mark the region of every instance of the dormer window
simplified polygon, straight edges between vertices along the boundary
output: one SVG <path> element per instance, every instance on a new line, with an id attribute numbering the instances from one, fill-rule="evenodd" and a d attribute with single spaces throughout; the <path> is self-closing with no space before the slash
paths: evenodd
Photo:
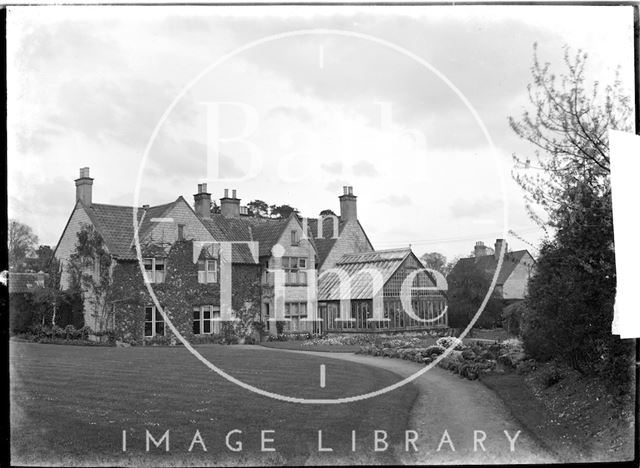
<path id="1" fill-rule="evenodd" d="M 149 283 L 163 283 L 165 279 L 165 258 L 143 258 L 146 276 L 146 281 Z"/>
<path id="2" fill-rule="evenodd" d="M 291 244 L 292 246 L 296 246 L 300 245 L 300 243 L 299 232 L 296 230 L 292 230 L 291 233 Z"/>

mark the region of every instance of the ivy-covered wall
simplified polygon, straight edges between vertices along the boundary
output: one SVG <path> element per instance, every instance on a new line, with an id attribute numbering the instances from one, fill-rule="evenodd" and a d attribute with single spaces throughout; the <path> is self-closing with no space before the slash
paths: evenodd
<path id="1" fill-rule="evenodd" d="M 200 305 L 220 306 L 220 283 L 208 284 L 198 283 L 198 267 L 193 262 L 193 242 L 189 240 L 176 241 L 167 253 L 165 279 L 163 283 L 152 284 L 153 290 L 164 310 L 180 333 L 189 338 L 193 336 L 193 307 Z M 145 307 L 153 304 L 150 294 L 144 284 L 143 277 L 137 261 L 118 261 L 113 271 L 112 283 L 107 300 L 113 308 L 116 338 L 128 342 L 143 342 Z M 259 311 L 261 290 L 259 265 L 250 265 L 234 264 L 232 268 L 232 308 L 237 311 L 247 303 L 251 303 L 251 308 Z M 165 336 L 172 337 L 170 329 L 166 326 Z"/>

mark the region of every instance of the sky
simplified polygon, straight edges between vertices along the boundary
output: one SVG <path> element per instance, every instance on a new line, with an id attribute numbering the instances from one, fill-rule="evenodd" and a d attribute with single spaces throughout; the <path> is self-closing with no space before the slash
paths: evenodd
<path id="1" fill-rule="evenodd" d="M 43 244 L 56 245 L 73 207 L 79 167 L 90 166 L 94 202 L 121 205 L 168 203 L 181 195 L 191 203 L 198 183 L 206 182 L 214 200 L 222 197 L 224 188 L 235 189 L 243 204 L 254 199 L 297 207 L 303 216 L 314 217 L 327 207 L 339 213 L 338 197 L 347 184 L 358 197 L 358 217 L 376 249 L 411 246 L 416 254 L 437 251 L 450 258 L 468 255 L 477 240 L 489 245 L 511 228 L 518 236 L 506 235 L 510 248 L 534 250 L 544 234 L 526 214 L 523 194 L 511 177 L 512 155 L 533 156 L 534 148 L 519 139 L 508 126 L 508 116 L 519 117 L 528 105 L 527 94 L 534 42 L 541 60 L 561 73 L 564 47 L 588 52 L 588 79 L 609 83 L 620 66 L 620 78 L 631 94 L 633 79 L 632 7 L 572 6 L 336 7 L 10 7 L 7 17 L 8 165 L 9 216 L 31 226 Z"/>

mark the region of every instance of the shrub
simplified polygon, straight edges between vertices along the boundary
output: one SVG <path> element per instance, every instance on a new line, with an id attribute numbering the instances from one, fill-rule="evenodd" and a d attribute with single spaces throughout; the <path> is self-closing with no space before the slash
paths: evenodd
<path id="1" fill-rule="evenodd" d="M 563 375 L 559 369 L 554 365 L 544 370 L 541 374 L 540 377 L 541 382 L 544 388 L 548 388 L 558 383 L 563 377 Z"/>
<path id="2" fill-rule="evenodd" d="M 171 342 L 171 338 L 167 336 L 155 336 L 153 337 L 145 340 L 144 343 L 146 345 L 169 345 Z"/>
<path id="3" fill-rule="evenodd" d="M 458 338 L 454 337 L 441 337 L 436 341 L 436 345 L 441 347 L 447 349 L 451 347 L 456 350 L 462 350 L 463 346 L 462 340 Z"/>
<path id="4" fill-rule="evenodd" d="M 441 346 L 437 345 L 433 345 L 426 348 L 423 354 L 430 357 L 434 354 L 439 355 L 443 354 L 445 352 L 445 348 Z"/>
<path id="5" fill-rule="evenodd" d="M 66 340 L 77 338 L 77 332 L 75 327 L 71 324 L 69 324 L 64 328 L 64 332 L 65 338 Z"/>
<path id="6" fill-rule="evenodd" d="M 509 353 L 520 352 L 524 352 L 524 346 L 521 340 L 514 338 L 510 338 L 500 343 L 501 351 Z"/>
<path id="7" fill-rule="evenodd" d="M 524 301 L 519 301 L 505 307 L 501 313 L 503 326 L 507 331 L 508 334 L 514 336 L 519 336 L 521 332 L 521 326 L 523 318 L 526 314 L 526 306 Z"/>
<path id="8" fill-rule="evenodd" d="M 93 332 L 91 328 L 87 325 L 86 325 L 81 328 L 78 331 L 80 338 L 84 340 L 87 340 L 89 335 L 91 335 Z"/>

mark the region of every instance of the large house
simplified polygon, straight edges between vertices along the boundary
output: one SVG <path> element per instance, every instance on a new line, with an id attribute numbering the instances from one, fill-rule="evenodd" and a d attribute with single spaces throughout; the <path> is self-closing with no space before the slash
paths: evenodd
<path id="1" fill-rule="evenodd" d="M 492 296 L 507 302 L 511 302 L 524 299 L 527 292 L 528 282 L 535 267 L 535 261 L 527 250 L 509 251 L 507 241 L 503 239 L 496 239 L 494 248 L 487 246 L 481 241 L 476 242 L 471 257 L 460 259 L 449 274 L 448 278 L 450 290 L 456 286 L 456 279 L 476 271 L 490 282 L 495 274 L 498 264 L 500 254 L 504 249 L 504 256 L 502 266 L 498 274 L 496 285 Z"/>
<path id="2" fill-rule="evenodd" d="M 287 219 L 274 219 L 252 215 L 242 206 L 235 190 L 224 190 L 219 213 L 212 213 L 212 200 L 206 184 L 199 184 L 192 207 L 182 196 L 167 204 L 137 207 L 136 221 L 144 275 L 141 269 L 136 249 L 133 207 L 94 203 L 89 168 L 82 168 L 76 183 L 76 203 L 54 252 L 55 258 L 61 262 L 60 287 L 67 290 L 76 276 L 72 275 L 71 262 L 78 240 L 78 233 L 88 225 L 100 234 L 109 257 L 108 288 L 103 298 L 99 299 L 84 291 L 85 324 L 96 330 L 113 330 L 120 339 L 137 341 L 171 334 L 146 287 L 148 283 L 173 324 L 185 336 L 220 333 L 221 283 L 224 261 L 218 242 L 231 242 L 232 310 L 244 309 L 254 311 L 269 333 L 276 334 L 276 287 L 283 283 L 284 299 L 284 330 L 291 332 L 316 332 L 347 329 L 355 331 L 382 329 L 400 330 L 409 328 L 409 322 L 395 321 L 397 305 L 387 306 L 391 299 L 385 299 L 385 317 L 393 321 L 389 326 L 365 326 L 359 318 L 354 327 L 333 326 L 331 319 L 335 304 L 340 298 L 335 292 L 335 276 L 362 255 L 360 263 L 376 267 L 381 262 L 393 261 L 393 271 L 384 270 L 384 296 L 393 297 L 391 284 L 400 273 L 417 268 L 420 264 L 412 253 L 406 249 L 397 254 L 375 251 L 357 217 L 357 200 L 352 187 L 345 187 L 340 198 L 340 215 L 306 219 L 292 213 Z M 362 318 L 372 311 L 362 304 L 371 299 L 359 292 L 352 302 L 352 315 Z M 415 284 L 433 284 L 430 277 L 422 272 Z M 420 305 L 415 309 L 426 317 L 430 310 L 428 305 Z M 309 320 L 319 309 L 321 321 Z M 429 322 L 421 324 L 423 329 L 434 325 Z M 432 295 L 441 305 L 442 297 Z M 420 328 L 420 324 L 412 323 L 411 327 Z M 442 310 L 443 304 L 432 310 Z M 375 295 L 375 287 L 368 292 Z M 416 298 L 425 294 L 416 292 Z"/>

